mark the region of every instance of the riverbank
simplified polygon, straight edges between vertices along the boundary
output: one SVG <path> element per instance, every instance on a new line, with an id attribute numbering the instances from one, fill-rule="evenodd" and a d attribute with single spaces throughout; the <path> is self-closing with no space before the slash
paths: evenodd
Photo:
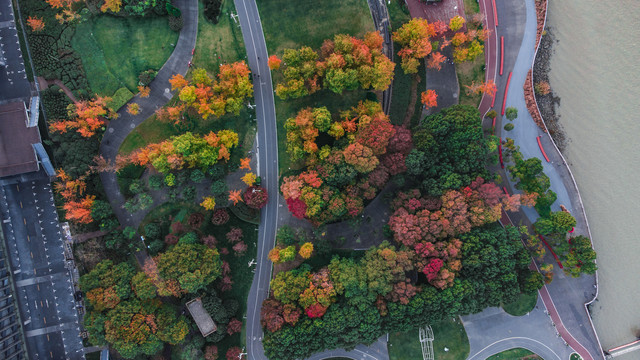
<path id="1" fill-rule="evenodd" d="M 562 98 L 561 105 L 556 108 L 567 138 L 564 154 L 571 165 L 582 194 L 598 256 L 599 298 L 591 307 L 594 322 L 605 348 L 611 348 L 636 339 L 640 322 L 640 285 L 635 276 L 640 270 L 637 257 L 640 252 L 640 243 L 637 238 L 636 214 L 640 211 L 640 195 L 637 189 L 640 185 L 640 157 L 640 144 L 637 140 L 640 126 L 636 119 L 640 109 L 636 94 L 640 83 L 640 48 L 636 46 L 640 33 L 636 23 L 640 15 L 640 5 L 637 1 L 623 0 L 612 7 L 610 3 L 564 0 L 550 2 L 547 22 L 552 29 L 556 41 L 550 63 L 549 81 L 557 96 Z M 616 359 L 638 359 L 638 351 Z"/>
<path id="2" fill-rule="evenodd" d="M 560 151 L 564 151 L 566 144 L 566 137 L 561 124 L 556 109 L 560 104 L 560 99 L 550 86 L 548 94 L 543 94 L 537 93 L 535 96 L 538 108 L 549 133 L 558 147 Z M 533 84 L 545 83 L 549 84 L 550 61 L 553 54 L 553 47 L 555 40 L 552 29 L 548 27 L 543 33 L 538 51 L 535 60 L 533 68 Z"/>

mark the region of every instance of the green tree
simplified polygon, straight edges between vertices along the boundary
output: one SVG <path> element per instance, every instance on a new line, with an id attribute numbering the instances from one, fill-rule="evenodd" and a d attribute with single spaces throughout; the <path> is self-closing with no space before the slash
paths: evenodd
<path id="1" fill-rule="evenodd" d="M 508 120 L 511 121 L 515 120 L 517 118 L 518 114 L 518 109 L 514 107 L 507 107 L 505 111 L 505 115 Z"/>
<path id="2" fill-rule="evenodd" d="M 138 298 L 142 300 L 149 300 L 155 298 L 157 294 L 157 290 L 155 286 L 152 282 L 147 276 L 144 272 L 139 272 L 132 277 L 131 284 L 132 288 Z"/>
<path id="3" fill-rule="evenodd" d="M 201 244 L 179 244 L 175 246 L 164 253 L 160 254 L 156 259 L 157 266 L 159 273 L 161 279 L 177 281 L 183 291 L 188 293 L 192 293 L 196 292 L 212 282 L 221 274 L 221 262 L 219 254 L 217 250 L 211 249 Z"/>

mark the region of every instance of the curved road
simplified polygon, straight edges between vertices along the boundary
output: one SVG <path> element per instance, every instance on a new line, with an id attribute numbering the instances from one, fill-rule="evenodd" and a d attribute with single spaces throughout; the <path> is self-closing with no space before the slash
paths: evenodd
<path id="1" fill-rule="evenodd" d="M 192 55 L 192 51 L 195 47 L 198 27 L 198 0 L 177 0 L 173 3 L 182 11 L 184 24 L 173 52 L 158 73 L 155 79 L 150 85 L 150 97 L 142 98 L 137 95 L 129 101 L 139 104 L 141 108 L 139 114 L 134 116 L 126 112 L 126 105 L 118 111 L 119 117 L 111 121 L 107 128 L 100 145 L 100 154 L 108 161 L 113 163 L 124 140 L 131 131 L 169 101 L 173 95 L 170 91 L 169 79 L 175 74 L 186 74 Z M 146 212 L 141 212 L 131 215 L 123 207 L 125 200 L 119 189 L 115 172 L 109 171 L 100 174 L 104 189 L 115 214 L 123 227 L 137 225 L 144 216 Z"/>

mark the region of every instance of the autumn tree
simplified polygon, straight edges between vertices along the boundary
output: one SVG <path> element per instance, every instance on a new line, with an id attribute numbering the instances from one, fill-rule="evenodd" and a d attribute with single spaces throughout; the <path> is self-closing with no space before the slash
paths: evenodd
<path id="1" fill-rule="evenodd" d="M 213 197 L 205 197 L 201 203 L 200 202 L 200 206 L 201 206 L 207 210 L 213 210 L 215 207 L 215 198 Z"/>
<path id="2" fill-rule="evenodd" d="M 437 105 L 437 93 L 433 90 L 427 90 L 426 92 L 422 92 L 421 97 L 421 101 L 424 106 L 428 109 L 429 108 L 436 107 Z"/>
<path id="3" fill-rule="evenodd" d="M 72 179 L 67 173 L 62 170 L 58 170 L 58 181 L 54 183 L 55 190 L 60 194 L 63 199 L 63 207 L 66 219 L 72 222 L 80 224 L 89 224 L 93 222 L 92 211 L 93 205 L 96 197 L 85 193 L 86 187 L 86 174 L 76 179 Z"/>
<path id="4" fill-rule="evenodd" d="M 248 172 L 242 177 L 242 181 L 247 185 L 251 187 L 252 186 L 255 184 L 257 177 L 253 172 Z"/>
<path id="5" fill-rule="evenodd" d="M 102 5 L 101 10 L 103 13 L 109 11 L 114 13 L 118 13 L 120 11 L 122 4 L 122 0 L 105 0 L 104 4 Z"/>
<path id="6" fill-rule="evenodd" d="M 51 123 L 49 128 L 54 132 L 58 132 L 63 133 L 70 129 L 74 129 L 84 137 L 90 137 L 96 134 L 97 130 L 103 127 L 107 118 L 113 118 L 118 115 L 110 109 L 107 104 L 111 99 L 106 97 L 97 97 L 93 100 L 83 101 L 68 105 L 68 120 L 58 120 Z"/>
<path id="7" fill-rule="evenodd" d="M 490 97 L 495 95 L 497 91 L 497 88 L 493 80 L 489 80 L 489 81 L 478 84 L 477 85 L 474 81 L 471 85 L 466 85 L 468 94 L 469 93 L 478 94 L 478 93 L 482 93 Z"/>
<path id="8" fill-rule="evenodd" d="M 127 112 L 132 115 L 134 115 L 134 116 L 138 114 L 140 110 L 139 104 L 135 103 L 129 103 L 127 106 Z"/>
<path id="9" fill-rule="evenodd" d="M 149 97 L 150 93 L 150 88 L 147 86 L 143 86 L 141 85 L 137 87 L 140 95 L 140 97 L 144 98 Z"/>
<path id="10" fill-rule="evenodd" d="M 268 67 L 272 70 L 276 70 L 280 69 L 280 68 L 282 61 L 283 60 L 279 59 L 276 55 L 271 55 L 268 59 Z"/>
<path id="11" fill-rule="evenodd" d="M 218 251 L 199 244 L 179 244 L 160 254 L 154 259 L 157 264 L 159 279 L 162 282 L 175 282 L 179 287 L 181 293 L 194 293 L 203 288 L 217 278 L 221 272 L 221 263 Z M 165 296 L 168 294 L 162 292 L 162 287 L 159 287 L 159 294 Z"/>
<path id="12" fill-rule="evenodd" d="M 428 56 L 431 52 L 433 48 L 432 39 L 442 33 L 441 27 L 434 24 L 429 24 L 426 19 L 419 18 L 415 18 L 404 24 L 401 28 L 394 32 L 392 37 L 395 42 L 399 44 L 401 48 L 398 53 L 402 60 L 401 64 L 402 68 L 406 74 L 413 74 L 417 73 L 420 60 Z M 434 60 L 439 64 L 441 58 Z"/>
<path id="13" fill-rule="evenodd" d="M 58 20 L 61 24 L 67 22 L 71 22 L 79 18 L 80 18 L 80 14 L 75 11 L 74 5 L 81 0 L 45 0 L 53 9 L 61 9 L 61 11 L 55 15 L 56 20 Z"/>
<path id="14" fill-rule="evenodd" d="M 251 208 L 256 209 L 260 209 L 265 206 L 268 200 L 268 194 L 265 188 L 258 186 L 250 186 L 245 190 L 244 195 L 244 202 Z"/>
<path id="15" fill-rule="evenodd" d="M 240 190 L 231 190 L 230 192 L 229 190 L 229 195 L 228 200 L 233 202 L 235 206 L 239 201 L 243 201 L 242 197 L 241 192 Z"/>
<path id="16" fill-rule="evenodd" d="M 44 20 L 40 17 L 35 17 L 29 16 L 27 20 L 27 23 L 33 32 L 39 32 L 44 30 L 45 26 Z"/>

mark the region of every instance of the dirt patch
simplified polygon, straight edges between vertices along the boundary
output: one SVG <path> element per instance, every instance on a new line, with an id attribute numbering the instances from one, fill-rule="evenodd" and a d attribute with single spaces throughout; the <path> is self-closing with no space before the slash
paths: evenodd
<path id="1" fill-rule="evenodd" d="M 413 117 L 415 111 L 415 107 L 418 95 L 417 96 L 418 91 L 417 89 L 418 85 L 421 81 L 420 77 L 416 73 L 412 79 L 410 97 L 410 102 L 406 112 L 405 117 L 403 121 L 403 126 L 409 128 L 411 124 L 411 120 Z"/>

